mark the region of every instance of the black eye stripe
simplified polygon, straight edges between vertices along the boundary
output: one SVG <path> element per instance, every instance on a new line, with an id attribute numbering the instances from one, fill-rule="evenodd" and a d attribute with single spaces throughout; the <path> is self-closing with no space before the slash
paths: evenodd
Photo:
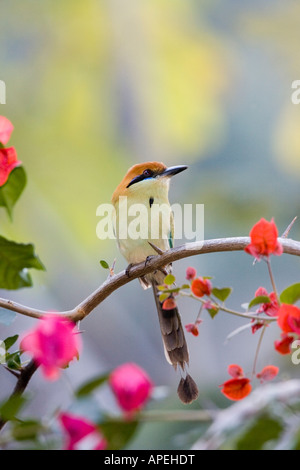
<path id="1" fill-rule="evenodd" d="M 143 180 L 147 178 L 155 177 L 156 176 L 154 172 L 155 171 L 149 170 L 151 169 L 147 169 L 143 171 L 143 173 L 133 178 L 129 184 L 128 183 L 127 188 L 134 184 Z"/>

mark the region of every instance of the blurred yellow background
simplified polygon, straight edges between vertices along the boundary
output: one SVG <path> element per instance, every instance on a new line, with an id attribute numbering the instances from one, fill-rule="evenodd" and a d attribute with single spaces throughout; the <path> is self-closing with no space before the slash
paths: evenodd
<path id="1" fill-rule="evenodd" d="M 33 273 L 34 288 L 0 294 L 36 308 L 63 310 L 72 308 L 104 281 L 108 273 L 99 266 L 99 260 L 116 261 L 116 272 L 127 265 L 119 254 L 114 241 L 99 241 L 96 236 L 96 209 L 99 204 L 110 202 L 111 194 L 129 167 L 141 161 L 158 160 L 170 165 L 188 164 L 190 169 L 173 180 L 170 192 L 170 202 L 205 203 L 205 238 L 247 235 L 252 225 L 262 217 L 275 219 L 280 233 L 300 211 L 300 107 L 291 103 L 292 81 L 300 79 L 299 22 L 300 6 L 295 1 L 173 0 L 98 0 L 53 2 L 49 0 L 1 2 L 0 35 L 0 79 L 6 82 L 6 105 L 0 105 L 0 114 L 9 118 L 15 127 L 11 140 L 27 172 L 28 184 L 14 211 L 13 224 L 2 209 L 0 216 L 1 234 L 19 242 L 34 242 L 37 252 L 47 269 L 46 273 Z M 134 361 L 146 369 L 157 385 L 171 385 L 173 405 L 180 407 L 175 396 L 177 376 L 165 361 L 152 293 L 142 291 L 136 281 L 117 291 L 82 323 L 84 348 L 81 360 L 66 372 L 73 385 L 124 362 Z M 246 371 L 251 370 L 258 338 L 247 330 L 224 345 L 226 336 L 242 322 L 221 313 L 213 320 L 205 316 L 198 339 L 187 335 L 191 351 L 191 371 L 201 387 L 200 404 L 208 401 L 208 389 L 215 389 L 227 378 L 226 369 L 229 363 L 239 361 Z M 186 266 L 194 265 L 200 275 L 214 276 L 216 286 L 233 286 L 234 291 L 229 304 L 235 308 L 250 300 L 259 285 L 271 288 L 264 263 L 253 265 L 250 257 L 243 253 L 226 253 L 184 260 L 173 265 L 178 281 L 183 283 Z M 280 336 L 275 324 L 266 335 L 260 362 L 279 364 L 286 376 L 299 375 L 299 369 L 273 351 L 273 341 Z M 279 290 L 299 280 L 299 260 L 284 256 L 272 261 Z M 60 393 L 66 406 L 70 397 L 59 384 L 47 385 L 35 378 L 35 390 L 47 395 L 49 411 Z M 32 325 L 32 320 L 21 317 L 10 327 L 1 326 L 1 336 L 22 331 Z M 196 303 L 180 301 L 184 324 L 194 321 L 198 307 Z M 149 441 L 149 448 L 159 446 L 159 432 Z M 35 408 L 44 408 L 44 398 L 37 394 Z M 299 221 L 291 233 L 292 238 L 299 239 Z"/>

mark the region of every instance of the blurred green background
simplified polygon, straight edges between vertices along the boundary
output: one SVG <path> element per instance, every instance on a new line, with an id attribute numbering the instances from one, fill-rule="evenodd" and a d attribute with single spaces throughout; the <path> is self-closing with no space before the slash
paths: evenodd
<path id="1" fill-rule="evenodd" d="M 74 1 L 1 0 L 0 35 L 0 79 L 5 81 L 7 89 L 6 104 L 0 106 L 0 112 L 13 122 L 15 129 L 11 140 L 27 172 L 28 186 L 15 208 L 13 224 L 2 210 L 0 216 L 1 234 L 19 242 L 34 242 L 37 252 L 47 269 L 46 273 L 33 273 L 34 288 L 0 294 L 36 308 L 63 310 L 72 308 L 101 284 L 108 274 L 99 265 L 100 258 L 111 262 L 117 257 L 116 272 L 126 267 L 114 241 L 100 241 L 96 236 L 96 209 L 99 204 L 110 202 L 111 194 L 129 166 L 142 161 L 159 160 L 169 165 L 188 164 L 190 169 L 174 179 L 170 193 L 170 202 L 201 203 L 205 204 L 205 238 L 247 235 L 252 225 L 262 217 L 275 219 L 280 233 L 300 211 L 300 107 L 291 103 L 292 81 L 300 79 L 299 24 L 300 5 L 294 0 L 243 1 L 227 0 L 100 0 Z M 182 408 L 176 397 L 178 377 L 165 361 L 152 293 L 146 292 L 134 281 L 111 296 L 82 323 L 84 350 L 80 361 L 65 372 L 72 387 L 123 362 L 134 361 L 146 369 L 157 385 L 170 386 L 172 407 Z M 214 320 L 205 315 L 198 338 L 188 335 L 191 357 L 191 372 L 201 387 L 200 406 L 211 406 L 211 389 L 219 396 L 218 385 L 226 380 L 228 363 L 238 362 L 247 372 L 251 370 L 258 338 L 247 330 L 225 344 L 227 335 L 243 322 L 221 312 Z M 173 268 L 179 282 L 183 282 L 186 267 L 193 264 L 201 275 L 214 276 L 215 286 L 233 286 L 234 292 L 229 303 L 234 309 L 251 299 L 260 284 L 271 290 L 264 262 L 252 266 L 252 259 L 243 252 L 201 256 L 176 263 Z M 51 412 L 58 402 L 66 408 L 71 398 L 63 380 L 50 386 L 36 376 L 30 388 L 35 399 L 32 411 Z M 281 366 L 281 377 L 299 376 L 299 366 L 293 366 L 288 358 L 282 358 L 273 350 L 273 341 L 279 337 L 277 325 L 268 328 L 259 361 L 261 367 L 269 363 Z M 279 290 L 299 280 L 299 260 L 286 255 L 272 260 Z M 135 441 L 136 447 L 165 448 L 181 446 L 159 425 Z M 30 318 L 19 317 L 11 327 L 0 326 L 2 336 L 24 331 L 34 323 Z M 194 321 L 199 306 L 191 301 L 180 301 L 184 324 Z M 1 397 L 11 388 L 14 379 L 1 370 Z M 299 221 L 291 233 L 292 238 L 300 239 Z M 113 400 L 104 394 L 102 401 L 114 408 Z M 228 401 L 217 398 L 224 407 Z"/>

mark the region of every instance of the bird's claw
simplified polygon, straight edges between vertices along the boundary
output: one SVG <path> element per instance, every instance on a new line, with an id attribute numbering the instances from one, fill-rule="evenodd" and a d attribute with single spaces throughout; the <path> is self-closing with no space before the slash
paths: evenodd
<path id="1" fill-rule="evenodd" d="M 130 271 L 133 266 L 133 263 L 130 263 L 127 267 L 125 271 L 126 276 L 129 278 L 130 276 Z"/>
<path id="2" fill-rule="evenodd" d="M 149 262 L 154 258 L 155 258 L 155 255 L 150 255 L 146 257 L 145 262 L 145 268 Z"/>

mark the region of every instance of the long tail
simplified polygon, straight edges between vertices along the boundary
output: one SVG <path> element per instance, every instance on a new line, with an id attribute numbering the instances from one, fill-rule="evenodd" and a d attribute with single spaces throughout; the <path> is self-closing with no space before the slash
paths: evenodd
<path id="1" fill-rule="evenodd" d="M 159 321 L 163 342 L 166 358 L 176 371 L 178 364 L 184 372 L 189 363 L 189 354 L 183 328 L 181 323 L 181 319 L 177 307 L 170 310 L 164 310 L 158 297 L 159 293 L 156 282 L 152 281 L 153 290 L 158 313 Z M 186 373 L 185 378 L 181 378 L 177 391 L 180 399 L 183 403 L 188 404 L 195 400 L 198 396 L 198 389 L 196 384 L 190 375 Z"/>

